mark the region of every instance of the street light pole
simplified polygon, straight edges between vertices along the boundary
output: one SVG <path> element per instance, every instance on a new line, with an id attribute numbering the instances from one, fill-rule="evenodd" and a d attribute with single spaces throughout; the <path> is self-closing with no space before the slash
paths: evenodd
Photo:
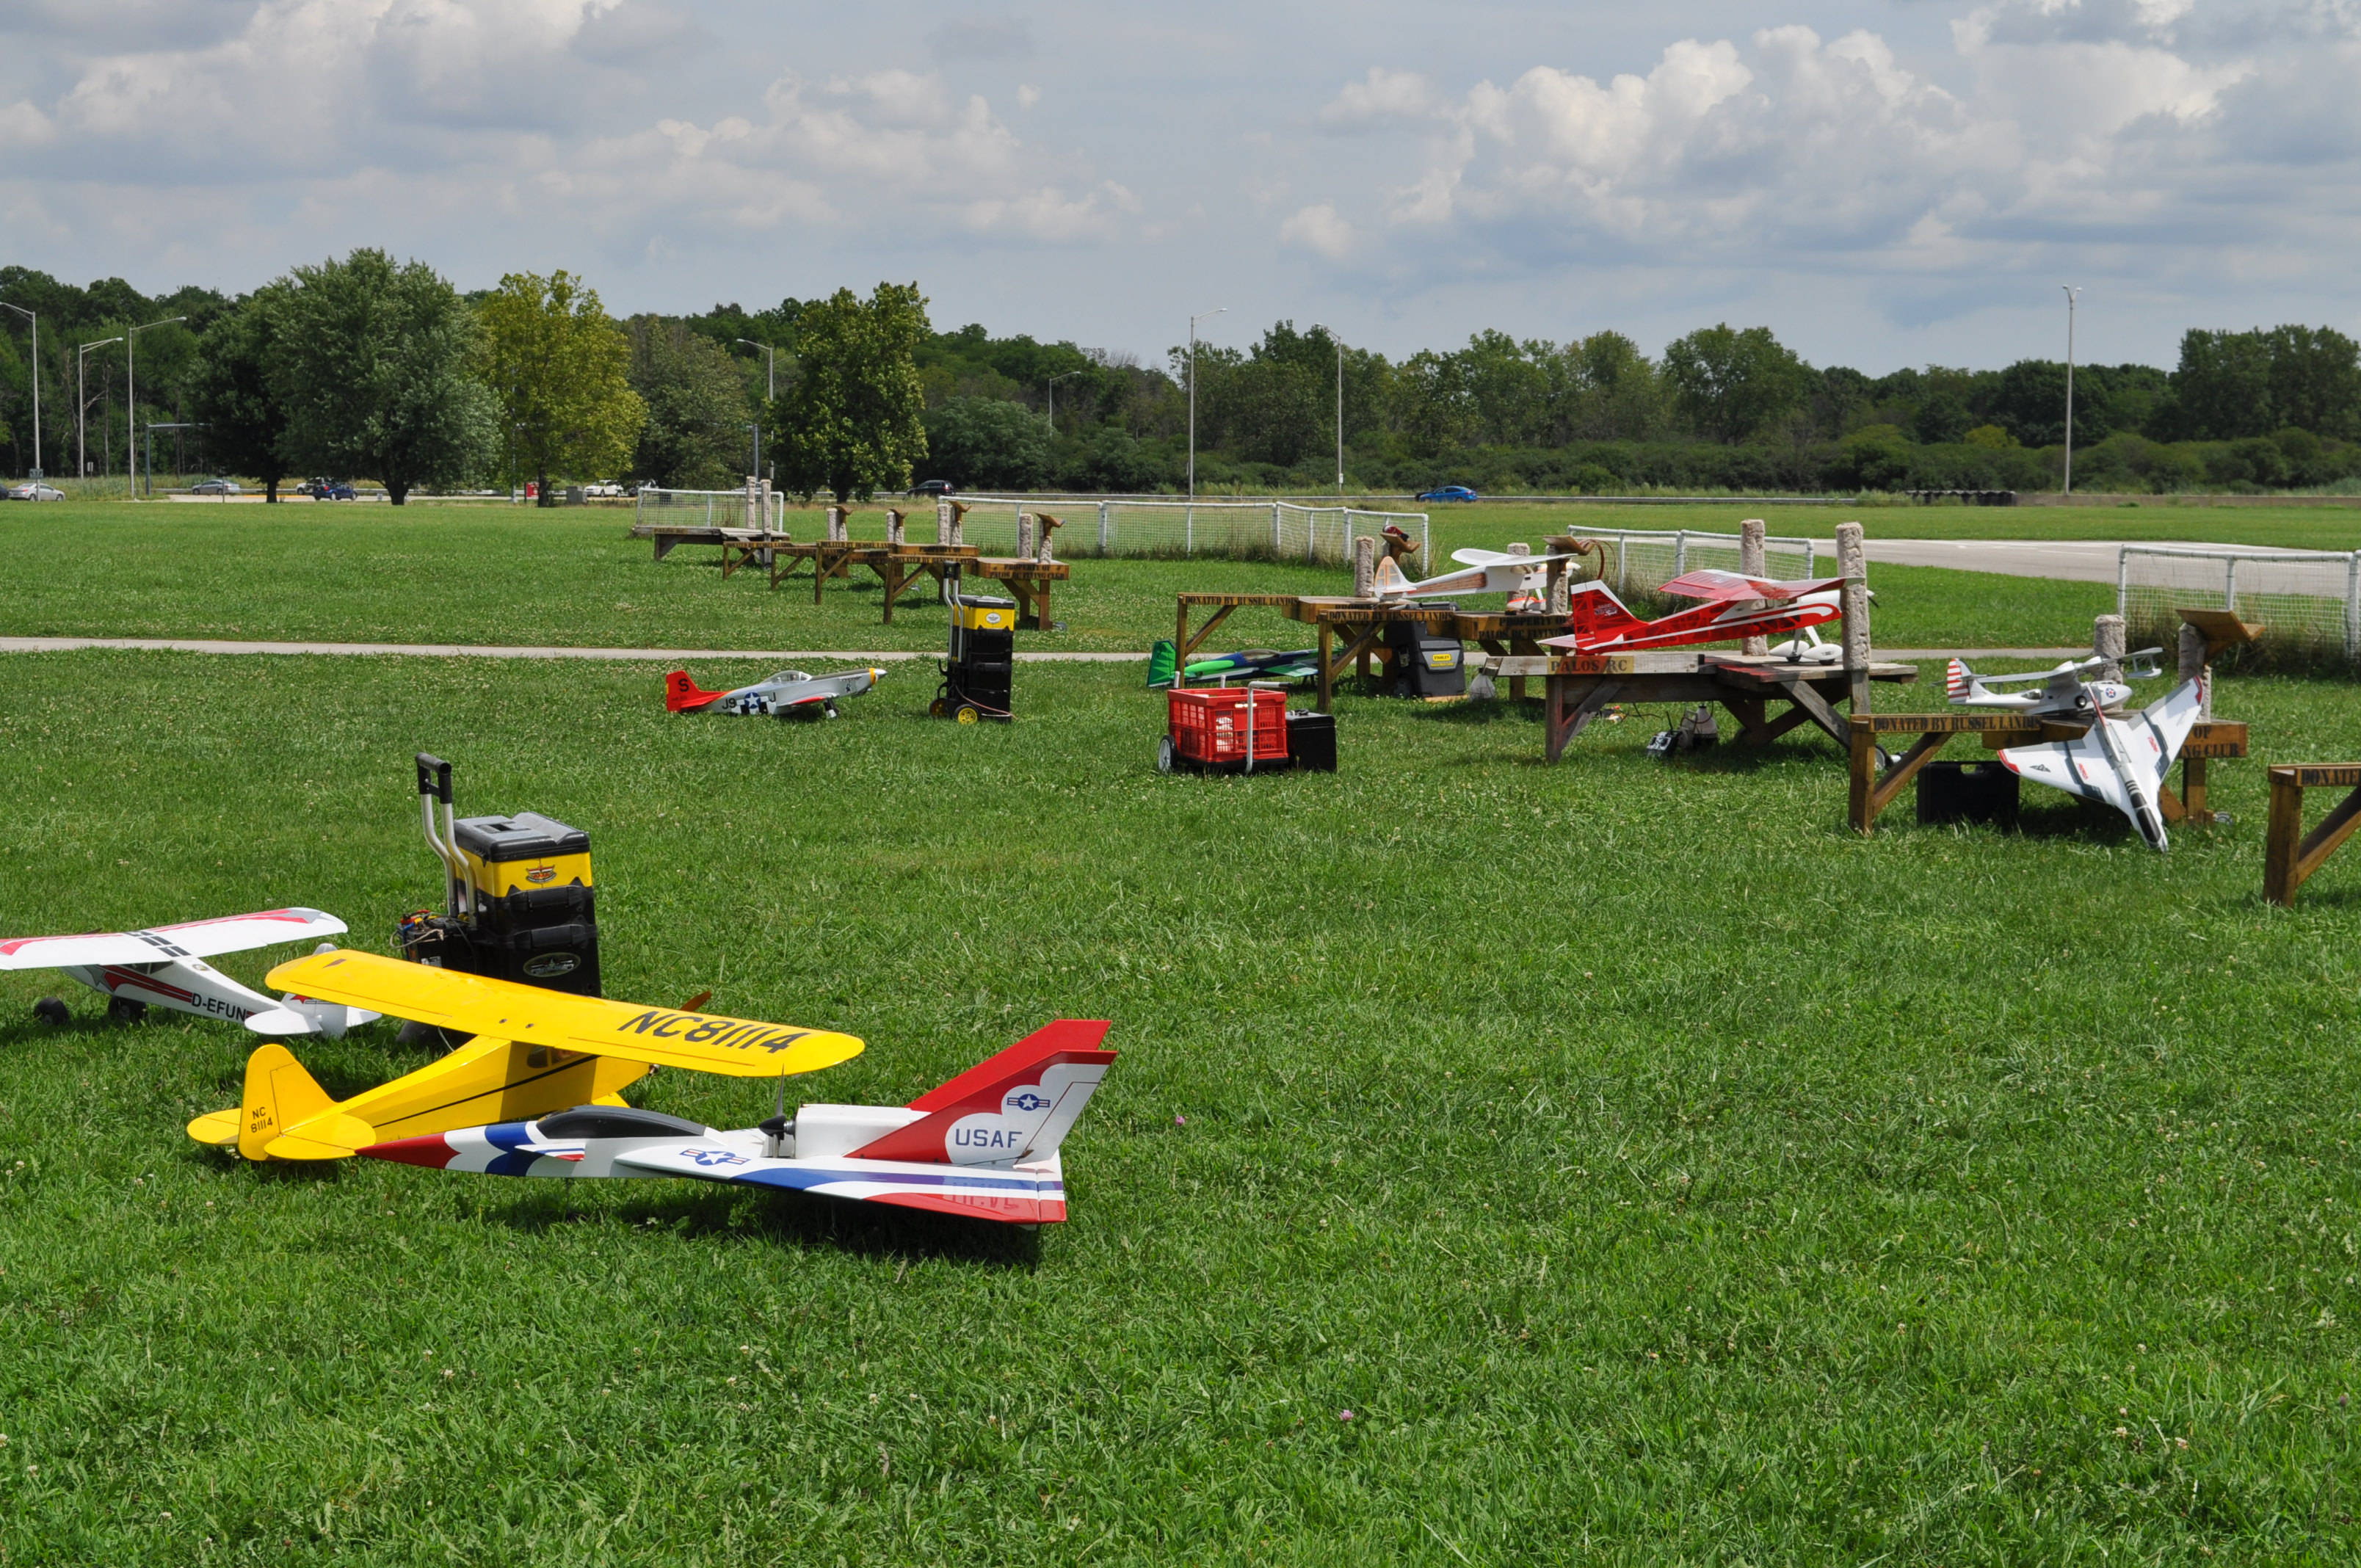
<path id="1" fill-rule="evenodd" d="M 739 344 L 756 347 L 763 352 L 767 360 L 766 379 L 766 413 L 769 403 L 775 401 L 775 349 L 774 345 L 741 337 L 735 340 Z M 759 477 L 763 474 L 760 454 L 760 427 L 758 422 L 754 429 L 754 459 L 753 473 Z"/>
<path id="2" fill-rule="evenodd" d="M 2066 369 L 2064 477 L 2063 494 L 2071 494 L 2071 463 L 2073 445 L 2073 389 L 2075 308 L 2080 288 L 2061 285 L 2069 303 L 2069 324 Z"/>
<path id="3" fill-rule="evenodd" d="M 1337 345 L 1336 409 L 1336 439 L 1337 481 L 1340 498 L 1344 496 L 1345 484 L 1344 451 L 1345 435 L 1344 418 L 1344 373 L 1345 362 L 1344 346 L 1339 339 Z"/>
<path id="4" fill-rule="evenodd" d="M 1081 374 L 1081 370 L 1074 370 L 1049 377 L 1048 383 L 1048 420 L 1052 435 L 1055 432 L 1054 416 L 1054 389 L 1057 382 Z"/>
<path id="5" fill-rule="evenodd" d="M 90 349 L 126 340 L 121 335 L 80 345 L 77 357 L 77 478 L 86 478 L 88 475 L 86 453 L 86 355 Z"/>
<path id="6" fill-rule="evenodd" d="M 128 426 L 136 432 L 137 422 L 135 348 L 137 332 L 172 323 L 184 323 L 188 318 L 181 316 L 165 319 L 127 329 L 125 341 L 126 345 L 126 414 Z M 152 496 L 152 477 L 148 492 Z"/>
<path id="7" fill-rule="evenodd" d="M 1194 425 L 1197 384 L 1195 373 L 1195 361 L 1197 344 L 1197 323 L 1213 315 L 1226 313 L 1224 306 L 1190 316 L 1190 337 L 1188 361 L 1189 389 L 1188 400 L 1188 496 L 1193 501 L 1195 490 L 1194 482 L 1195 433 Z"/>
<path id="8" fill-rule="evenodd" d="M 41 440 L 39 408 L 39 367 L 38 348 L 38 314 L 31 310 L 1 301 L 9 309 L 26 316 L 31 323 L 31 356 L 30 359 L 33 396 L 32 400 L 35 444 L 35 461 L 29 477 L 37 484 L 42 479 Z"/>

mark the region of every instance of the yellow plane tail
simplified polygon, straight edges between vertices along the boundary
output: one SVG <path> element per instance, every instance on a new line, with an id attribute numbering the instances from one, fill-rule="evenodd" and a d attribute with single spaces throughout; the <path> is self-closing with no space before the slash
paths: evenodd
<path id="1" fill-rule="evenodd" d="M 336 1115 L 337 1103 L 282 1045 L 264 1044 L 248 1058 L 237 1144 L 240 1154 L 248 1160 L 342 1158 L 353 1148 L 375 1140 L 370 1129 L 352 1117 Z M 289 1133 L 299 1127 L 311 1134 L 338 1135 L 336 1141 Z"/>

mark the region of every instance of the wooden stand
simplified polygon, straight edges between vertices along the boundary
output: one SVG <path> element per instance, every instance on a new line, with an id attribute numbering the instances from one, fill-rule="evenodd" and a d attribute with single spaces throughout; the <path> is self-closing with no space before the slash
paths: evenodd
<path id="1" fill-rule="evenodd" d="M 2272 765 L 2268 771 L 2269 796 L 2263 894 L 2268 901 L 2292 908 L 2300 886 L 2361 826 L 2361 764 Z M 2307 788 L 2345 788 L 2350 792 L 2308 835 L 2302 832 L 2303 793 Z"/>
<path id="2" fill-rule="evenodd" d="M 703 525 L 663 523 L 641 523 L 633 525 L 629 536 L 652 540 L 654 560 L 661 562 L 681 543 L 709 544 L 720 547 L 724 576 L 750 562 L 768 565 L 767 555 L 758 562 L 752 559 L 759 554 L 792 543 L 788 534 L 760 530 Z"/>
<path id="3" fill-rule="evenodd" d="M 1546 660 L 1545 760 L 1554 763 L 1571 740 L 1610 702 L 1661 703 L 1718 703 L 1729 710 L 1741 726 L 1736 744 L 1763 745 L 1806 723 L 1812 723 L 1841 743 L 1847 739 L 1835 707 L 1852 699 L 1856 675 L 1871 682 L 1901 685 L 1916 679 L 1916 665 L 1880 661 L 1857 673 L 1837 665 L 1792 663 L 1773 656 L 1664 650 L 1620 653 L 1564 655 Z M 1785 703 L 1786 711 L 1773 715 L 1772 703 Z M 1510 671 L 1523 661 L 1503 661 Z"/>
<path id="4" fill-rule="evenodd" d="M 2079 738 L 2087 725 L 2049 721 L 2029 722 L 2016 712 L 1951 712 L 1853 716 L 1849 724 L 1850 800 L 1848 819 L 1856 832 L 1870 834 L 1880 814 L 1955 735 L 1974 734 L 1992 751 Z M 2180 753 L 2184 782 L 2178 796 L 2169 785 L 2159 791 L 2158 808 L 2167 823 L 2211 824 L 2206 799 L 2206 765 L 2209 759 L 2247 756 L 2247 728 L 2242 721 L 2201 720 L 2193 726 Z M 1877 769 L 1878 737 L 1910 734 L 1918 738 L 1882 775 Z"/>
<path id="5" fill-rule="evenodd" d="M 1006 585 L 1019 607 L 1019 625 L 1031 619 L 1035 630 L 1045 632 L 1053 629 L 1050 615 L 1051 584 L 1070 578 L 1071 566 L 1064 563 L 1027 558 L 976 558 L 969 563 L 967 569 L 979 576 Z"/>

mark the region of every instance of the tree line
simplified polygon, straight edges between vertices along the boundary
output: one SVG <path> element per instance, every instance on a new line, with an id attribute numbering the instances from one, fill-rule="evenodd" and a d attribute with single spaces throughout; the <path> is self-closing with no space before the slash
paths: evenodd
<path id="1" fill-rule="evenodd" d="M 730 488 L 758 468 L 795 493 L 853 497 L 936 477 L 967 488 L 1175 490 L 1185 481 L 1193 367 L 1198 486 L 1317 490 L 1335 485 L 1340 434 L 1347 485 L 1382 490 L 1460 481 L 1496 490 L 2045 488 L 2059 484 L 2065 467 L 2066 367 L 2032 358 L 1993 371 L 1929 367 L 1879 376 L 1807 363 L 1764 328 L 1702 327 L 1649 355 L 1628 335 L 1607 330 L 1562 343 L 1481 331 L 1461 347 L 1391 358 L 1282 320 L 1247 345 L 1171 348 L 1163 363 L 969 326 L 937 332 L 915 282 L 765 307 L 612 319 L 581 278 L 512 273 L 492 290 L 464 294 L 425 264 L 368 249 L 291 271 L 237 299 L 198 288 L 147 298 L 115 279 L 79 289 L 20 267 L 1 272 L 0 435 L 16 473 L 33 466 L 32 389 L 40 387 L 44 466 L 70 474 L 78 401 L 91 473 L 131 473 L 133 437 L 158 424 L 206 466 L 276 484 L 301 474 L 377 477 L 399 501 L 412 489 L 617 479 L 689 488 Z M 2361 346 L 2329 327 L 2187 332 L 2176 368 L 2086 365 L 2074 368 L 2073 463 L 2077 488 L 2146 490 L 2361 486 Z M 118 339 L 137 326 L 137 411 L 124 406 L 132 365 Z M 38 360 L 24 311 L 42 321 Z"/>

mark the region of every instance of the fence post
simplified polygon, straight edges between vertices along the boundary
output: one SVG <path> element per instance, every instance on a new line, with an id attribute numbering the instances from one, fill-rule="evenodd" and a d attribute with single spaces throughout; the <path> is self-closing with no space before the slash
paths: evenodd
<path id="1" fill-rule="evenodd" d="M 1184 555 L 1193 555 L 1193 505 L 1184 509 Z"/>
<path id="2" fill-rule="evenodd" d="M 1431 545 L 1431 520 L 1427 514 L 1421 514 L 1421 558 L 1430 575 L 1435 570 Z"/>
<path id="3" fill-rule="evenodd" d="M 1353 539 L 1353 553 L 1354 598 L 1367 598 L 1373 595 L 1377 543 L 1374 538 L 1362 534 Z"/>
<path id="4" fill-rule="evenodd" d="M 1760 578 L 1765 572 L 1765 521 L 1759 519 L 1751 519 L 1741 521 L 1740 542 L 1740 566 L 1741 575 Z M 1766 655 L 1768 651 L 1767 638 L 1759 634 L 1743 639 L 1741 652 L 1748 655 Z"/>
<path id="5" fill-rule="evenodd" d="M 2118 567 L 2118 601 L 2116 614 L 2128 617 L 2127 604 L 2129 574 L 2128 563 L 2131 552 L 2130 545 L 2119 548 Z"/>
<path id="6" fill-rule="evenodd" d="M 2126 620 L 2120 614 L 2103 614 L 2094 618 L 2092 651 L 2103 662 L 2096 673 L 2100 679 L 2119 684 L 2123 681 L 2122 662 L 2126 651 Z"/>
<path id="7" fill-rule="evenodd" d="M 1098 504 L 1098 554 L 1104 558 L 1108 553 L 1110 544 L 1110 503 L 1102 499 Z"/>
<path id="8" fill-rule="evenodd" d="M 2234 554 L 2225 560 L 2225 611 L 2235 616 L 2237 610 L 2236 593 L 2236 570 L 2237 559 Z"/>
<path id="9" fill-rule="evenodd" d="M 1678 576 L 1686 573 L 1686 560 L 1688 534 L 1686 529 L 1677 532 L 1674 576 Z"/>
<path id="10" fill-rule="evenodd" d="M 1279 556 L 1281 550 L 1281 503 L 1274 501 L 1271 506 L 1271 548 L 1274 558 Z"/>
<path id="11" fill-rule="evenodd" d="M 2361 656 L 2361 550 L 2348 554 L 2345 617 L 2345 655 L 2349 663 Z"/>
<path id="12" fill-rule="evenodd" d="M 1851 715 L 1858 718 L 1870 713 L 1871 633 L 1865 574 L 1866 566 L 1862 525 L 1851 521 L 1836 527 L 1836 542 L 1839 568 L 1844 579 L 1841 594 L 1843 619 L 1843 662 L 1847 673 Z"/>

